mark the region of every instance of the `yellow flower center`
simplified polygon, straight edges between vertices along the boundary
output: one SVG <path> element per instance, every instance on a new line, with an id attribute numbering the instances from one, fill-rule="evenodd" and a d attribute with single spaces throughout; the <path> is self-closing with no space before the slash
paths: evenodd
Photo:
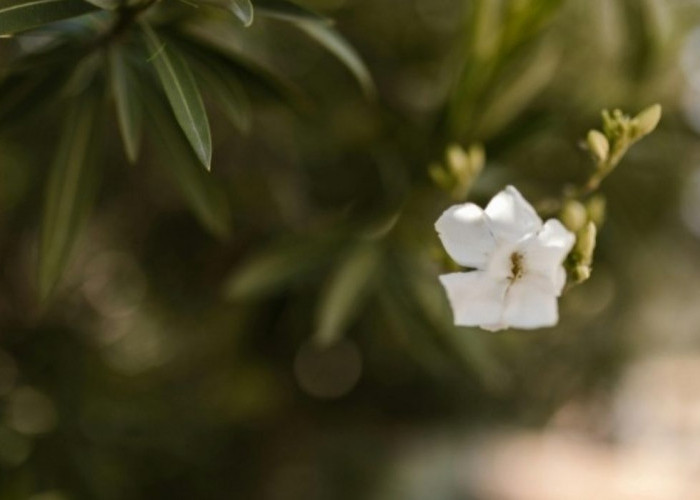
<path id="1" fill-rule="evenodd" d="M 511 267 L 511 274 L 509 277 L 511 284 L 521 278 L 524 272 L 523 263 L 523 256 L 519 253 L 515 252 L 510 255 Z"/>

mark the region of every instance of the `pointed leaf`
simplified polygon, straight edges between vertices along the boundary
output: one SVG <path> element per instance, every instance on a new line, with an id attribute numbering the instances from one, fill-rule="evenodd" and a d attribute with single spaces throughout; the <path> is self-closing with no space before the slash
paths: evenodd
<path id="1" fill-rule="evenodd" d="M 90 164 L 93 160 L 99 105 L 94 93 L 90 92 L 77 97 L 71 106 L 63 126 L 63 130 L 55 160 L 49 177 L 42 225 L 39 255 L 39 291 L 42 299 L 48 298 L 56 284 L 68 260 L 77 234 L 91 201 L 91 179 L 94 173 L 90 171 Z"/>
<path id="2" fill-rule="evenodd" d="M 251 88 L 261 90 L 275 98 L 284 100 L 301 112 L 307 111 L 311 106 L 311 99 L 294 83 L 277 71 L 275 67 L 252 51 L 244 44 L 239 42 L 236 38 L 231 36 L 230 23 L 222 23 L 207 19 L 201 22 L 184 24 L 180 32 L 183 48 L 192 54 L 192 57 L 204 59 L 215 57 L 219 64 L 238 77 Z"/>
<path id="3" fill-rule="evenodd" d="M 363 244 L 355 249 L 332 277 L 323 293 L 322 299 L 318 309 L 317 324 L 314 340 L 321 345 L 330 345 L 341 337 L 369 288 L 379 263 L 379 254 L 377 249 L 370 244 Z"/>
<path id="4" fill-rule="evenodd" d="M 196 72 L 202 83 L 206 94 L 210 95 L 228 120 L 242 133 L 249 133 L 251 126 L 252 115 L 250 102 L 241 84 L 231 72 L 217 66 L 211 61 L 200 61 L 196 68 Z"/>
<path id="5" fill-rule="evenodd" d="M 53 22 L 79 16 L 97 10 L 96 6 L 82 0 L 0 0 L 0 35 L 9 35 L 41 26 Z"/>
<path id="6" fill-rule="evenodd" d="M 253 6 L 250 0 L 229 0 L 229 7 L 231 11 L 241 21 L 245 27 L 249 27 L 253 23 L 254 17 L 254 11 Z"/>
<path id="7" fill-rule="evenodd" d="M 519 67 L 513 71 L 512 77 L 503 78 L 503 84 L 493 89 L 492 94 L 483 117 L 476 127 L 475 134 L 480 137 L 491 137 L 522 113 L 536 96 L 549 84 L 556 72 L 560 56 L 560 50 L 545 44 L 523 68 Z"/>
<path id="8" fill-rule="evenodd" d="M 142 135 L 142 103 L 138 100 L 137 88 L 132 69 L 128 65 L 125 54 L 119 46 L 112 46 L 109 51 L 110 73 L 111 87 L 115 102 L 119 128 L 127 158 L 131 163 L 135 163 L 138 157 Z"/>
<path id="9" fill-rule="evenodd" d="M 229 205 L 224 188 L 219 180 L 201 169 L 197 158 L 187 142 L 186 138 L 173 121 L 162 99 L 153 88 L 149 89 L 144 87 L 146 101 L 149 103 L 147 110 L 152 120 L 153 127 L 159 139 L 158 153 L 167 157 L 167 162 L 162 162 L 174 177 L 185 199 L 194 213 L 203 225 L 208 230 L 214 235 L 223 239 L 229 236 L 231 231 L 231 225 Z"/>
<path id="10" fill-rule="evenodd" d="M 314 21 L 300 21 L 293 24 L 315 40 L 340 60 L 352 73 L 360 85 L 364 92 L 369 97 L 373 97 L 376 92 L 375 86 L 369 71 L 360 57 L 352 46 L 336 31 L 322 22 Z"/>
<path id="11" fill-rule="evenodd" d="M 322 22 L 329 25 L 333 24 L 331 20 L 317 13 L 302 7 L 292 2 L 283 0 L 257 0 L 255 3 L 256 12 L 265 17 L 277 19 L 290 22 L 311 21 Z"/>
<path id="12" fill-rule="evenodd" d="M 211 137 L 208 119 L 198 87 L 187 63 L 174 48 L 165 45 L 145 22 L 142 27 L 147 46 L 151 52 L 151 58 L 172 109 L 178 122 L 202 164 L 209 170 L 211 166 L 211 156 L 212 152 Z"/>
<path id="13" fill-rule="evenodd" d="M 102 9 L 107 10 L 117 10 L 120 6 L 122 4 L 122 0 L 84 0 Z"/>

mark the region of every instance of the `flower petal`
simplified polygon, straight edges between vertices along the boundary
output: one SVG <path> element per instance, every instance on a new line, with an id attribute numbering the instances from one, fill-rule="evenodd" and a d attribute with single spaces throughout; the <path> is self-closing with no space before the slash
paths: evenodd
<path id="1" fill-rule="evenodd" d="M 485 272 L 479 271 L 441 275 L 440 280 L 445 288 L 453 311 L 455 325 L 462 326 L 496 325 L 500 323 L 503 315 L 504 299 L 508 283 L 504 281 L 493 281 Z"/>
<path id="2" fill-rule="evenodd" d="M 483 268 L 487 261 L 489 255 L 495 245 L 495 241 L 489 229 L 488 222 L 483 210 L 475 204 L 468 203 L 452 206 L 443 213 L 436 223 L 435 226 L 444 247 L 452 259 L 461 265 L 466 267 Z"/>
<path id="3" fill-rule="evenodd" d="M 490 226 L 494 236 L 510 241 L 516 241 L 527 235 L 538 231 L 542 226 L 542 221 L 533 208 L 523 197 L 515 187 L 509 186 L 494 196 L 487 206 L 485 212 L 490 222 Z"/>
<path id="4" fill-rule="evenodd" d="M 526 329 L 532 329 L 553 326 L 558 322 L 558 306 L 556 296 L 548 290 L 549 286 L 547 282 L 543 283 L 543 278 L 536 276 L 525 276 L 511 285 L 507 292 L 505 300 L 505 309 L 503 317 L 503 322 L 512 327 Z"/>
<path id="5" fill-rule="evenodd" d="M 533 238 L 524 243 L 521 249 L 524 256 L 527 272 L 541 275 L 550 281 L 554 295 L 559 295 L 565 283 L 566 277 L 562 264 L 575 242 L 575 235 L 569 231 L 556 219 L 550 219 L 544 225 L 541 231 Z"/>

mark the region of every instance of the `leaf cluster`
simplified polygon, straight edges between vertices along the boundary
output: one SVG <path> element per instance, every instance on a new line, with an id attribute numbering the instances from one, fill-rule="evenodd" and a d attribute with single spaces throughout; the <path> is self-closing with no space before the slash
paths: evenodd
<path id="1" fill-rule="evenodd" d="M 105 130 L 118 129 L 127 161 L 136 164 L 140 159 L 145 135 L 151 140 L 159 162 L 167 168 L 193 212 L 213 235 L 225 239 L 230 233 L 230 207 L 224 187 L 205 171 L 211 170 L 213 153 L 210 114 L 214 106 L 240 134 L 247 134 L 253 123 L 251 91 L 263 89 L 267 96 L 295 105 L 303 92 L 281 72 L 261 59 L 253 44 L 231 44 L 235 37 L 247 38 L 256 19 L 288 24 L 326 49 L 346 65 L 368 95 L 374 92 L 372 80 L 360 57 L 325 17 L 286 0 L 203 0 L 185 4 L 171 0 L 41 0 L 0 0 L 0 33 L 13 56 L 0 80 L 0 126 L 12 126 L 52 105 L 60 105 L 64 117 L 47 188 L 39 255 L 39 289 L 41 297 L 48 298 L 69 258 L 74 241 L 90 207 L 99 174 L 100 140 Z M 111 101 L 118 126 L 109 128 L 111 114 L 107 110 Z M 21 43 L 36 39 L 37 43 Z"/>

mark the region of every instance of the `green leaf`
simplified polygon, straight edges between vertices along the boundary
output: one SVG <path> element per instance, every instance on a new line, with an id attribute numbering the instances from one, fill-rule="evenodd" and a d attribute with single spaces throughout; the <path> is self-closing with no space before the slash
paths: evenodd
<path id="1" fill-rule="evenodd" d="M 122 4 L 122 0 L 84 0 L 96 6 L 101 9 L 108 10 L 117 10 Z"/>
<path id="2" fill-rule="evenodd" d="M 115 102 L 119 128 L 127 158 L 131 163 L 135 163 L 138 158 L 142 135 L 142 104 L 139 100 L 136 84 L 133 73 L 127 62 L 125 54 L 119 46 L 112 46 L 109 52 L 110 74 L 111 86 Z"/>
<path id="3" fill-rule="evenodd" d="M 57 283 L 70 255 L 79 228 L 91 203 L 91 182 L 94 172 L 89 171 L 93 157 L 100 106 L 94 92 L 89 91 L 75 98 L 72 103 L 63 126 L 61 138 L 49 178 L 43 217 L 39 255 L 39 292 L 42 299 L 47 299 Z"/>
<path id="4" fill-rule="evenodd" d="M 147 46 L 152 53 L 151 59 L 156 68 L 159 78 L 175 116 L 201 163 L 209 170 L 211 166 L 211 156 L 212 152 L 211 137 L 208 119 L 198 87 L 190 69 L 185 60 L 172 48 L 165 45 L 147 24 L 143 22 L 142 26 Z"/>
<path id="5" fill-rule="evenodd" d="M 503 83 L 493 88 L 492 93 L 483 116 L 475 128 L 475 135 L 481 138 L 487 138 L 492 136 L 507 125 L 523 112 L 536 96 L 549 84 L 556 72 L 560 56 L 559 49 L 544 45 L 523 67 L 512 68 L 512 76 L 503 78 Z"/>
<path id="6" fill-rule="evenodd" d="M 242 133 L 249 133 L 251 126 L 251 104 L 241 84 L 233 74 L 210 61 L 200 61 L 196 68 L 196 72 L 204 87 L 205 93 L 208 92 L 228 120 Z"/>
<path id="7" fill-rule="evenodd" d="M 236 75 L 251 88 L 262 91 L 277 99 L 285 100 L 299 111 L 307 111 L 311 106 L 311 100 L 297 85 L 281 74 L 270 64 L 231 34 L 230 23 L 209 19 L 205 19 L 195 23 L 193 22 L 183 24 L 179 33 L 183 48 L 191 53 L 193 57 L 205 59 L 213 57 L 220 61 L 220 66 L 225 66 L 227 71 Z"/>
<path id="8" fill-rule="evenodd" d="M 61 89 L 61 95 L 72 97 L 82 94 L 91 86 L 98 74 L 102 72 L 103 68 L 103 56 L 98 52 L 88 52 L 87 54 L 75 63 L 74 63 L 71 76 L 65 83 Z"/>
<path id="9" fill-rule="evenodd" d="M 0 0 L 0 35 L 9 35 L 41 26 L 53 22 L 75 17 L 97 10 L 96 6 L 82 0 Z"/>
<path id="10" fill-rule="evenodd" d="M 149 104 L 146 109 L 151 117 L 154 129 L 160 139 L 158 153 L 167 157 L 167 161 L 161 162 L 174 177 L 185 199 L 201 223 L 215 236 L 223 239 L 228 237 L 231 232 L 230 207 L 224 188 L 220 181 L 201 169 L 198 159 L 188 144 L 186 138 L 174 122 L 163 101 L 154 89 L 144 87 L 146 100 Z"/>
<path id="11" fill-rule="evenodd" d="M 255 255 L 233 272 L 228 278 L 224 287 L 224 296 L 229 300 L 235 301 L 259 298 L 276 292 L 293 282 L 321 267 L 334 255 L 337 241 L 334 237 L 321 239 L 296 241 L 276 245 Z"/>
<path id="12" fill-rule="evenodd" d="M 375 86 L 369 71 L 360 57 L 355 50 L 339 33 L 322 22 L 314 21 L 299 21 L 293 24 L 296 26 L 338 58 L 352 73 L 360 85 L 366 95 L 371 98 L 376 94 Z"/>
<path id="13" fill-rule="evenodd" d="M 254 17 L 254 11 L 253 6 L 250 0 L 229 0 L 229 8 L 238 19 L 242 22 L 245 27 L 249 27 L 253 23 Z"/>
<path id="14" fill-rule="evenodd" d="M 260 15 L 266 17 L 291 22 L 311 21 L 322 22 L 329 25 L 333 24 L 331 20 L 317 13 L 297 5 L 298 4 L 283 0 L 257 0 L 255 3 L 256 12 Z"/>
<path id="15" fill-rule="evenodd" d="M 253 5 L 250 0 L 198 0 L 202 3 L 221 9 L 228 11 L 234 15 L 245 27 L 250 27 L 254 20 L 254 15 L 255 11 Z"/>
<path id="16" fill-rule="evenodd" d="M 322 299 L 318 311 L 314 340 L 320 345 L 328 346 L 340 338 L 369 289 L 380 260 L 380 255 L 377 248 L 370 244 L 360 244 L 348 257 L 332 277 L 322 294 Z"/>

